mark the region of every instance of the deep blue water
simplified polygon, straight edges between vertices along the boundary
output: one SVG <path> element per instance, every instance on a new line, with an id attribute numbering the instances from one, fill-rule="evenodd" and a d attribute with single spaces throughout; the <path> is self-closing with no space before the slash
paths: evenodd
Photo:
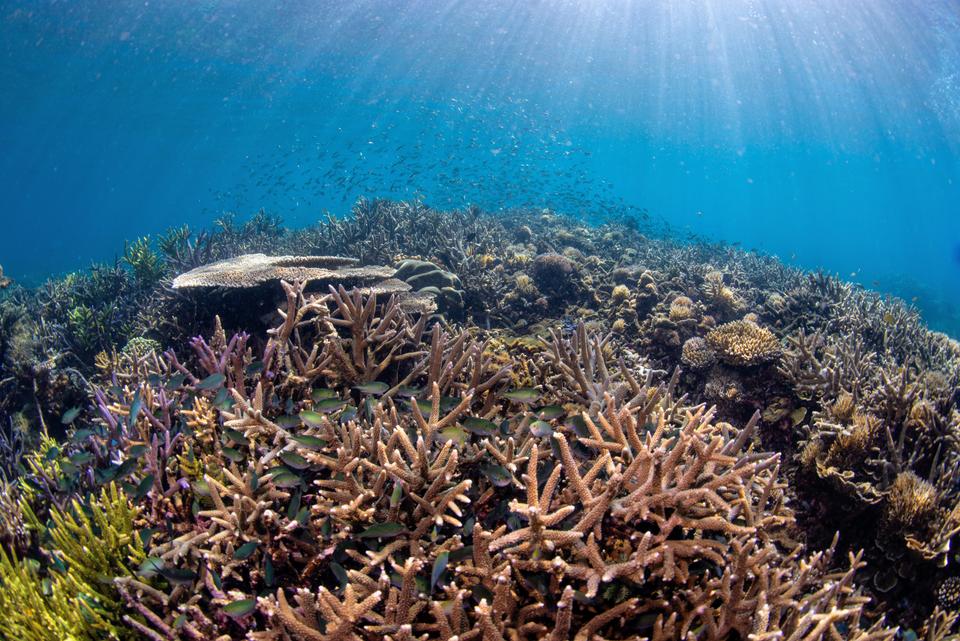
<path id="1" fill-rule="evenodd" d="M 343 214 L 358 196 L 420 197 L 434 206 L 535 204 L 586 216 L 642 207 L 677 230 L 754 247 L 805 268 L 822 268 L 909 299 L 915 296 L 933 324 L 960 336 L 960 3 L 955 0 L 442 0 L 164 1 L 0 1 L 0 262 L 10 276 L 28 282 L 115 256 L 125 240 L 185 223 L 202 227 L 229 210 L 245 216 L 263 207 L 294 225 L 313 223 L 325 210 Z"/>

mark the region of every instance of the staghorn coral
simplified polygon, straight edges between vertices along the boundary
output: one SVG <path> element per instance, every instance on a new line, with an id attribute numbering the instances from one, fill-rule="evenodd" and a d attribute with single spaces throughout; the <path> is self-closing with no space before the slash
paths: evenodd
<path id="1" fill-rule="evenodd" d="M 0 592 L 0 604 L 5 614 L 0 619 L 0 634 L 4 639 L 30 641 L 47 641 L 51 639 L 75 639 L 79 641 L 92 641 L 103 637 L 95 633 L 81 601 L 72 595 L 59 577 L 46 585 L 34 565 L 11 554 L 0 546 L 0 582 L 3 588 Z"/>
<path id="2" fill-rule="evenodd" d="M 137 511 L 112 483 L 102 488 L 98 496 L 86 504 L 74 501 L 69 511 L 54 510 L 49 529 L 39 521 L 26 500 L 20 503 L 32 528 L 45 534 L 41 544 L 49 553 L 45 578 L 38 570 L 35 561 L 22 560 L 0 548 L 0 606 L 5 614 L 0 619 L 0 636 L 7 639 L 46 640 L 52 634 L 65 639 L 134 639 L 132 631 L 121 624 L 120 602 L 112 583 L 113 577 L 131 576 L 144 557 L 142 540 L 134 528 Z"/>
<path id="3" fill-rule="evenodd" d="M 9 292 L 32 339 L 29 359 L 15 357 L 24 378 L 0 377 L 3 420 L 69 430 L 61 443 L 45 441 L 22 461 L 41 521 L 113 478 L 141 509 L 139 529 L 150 532 L 147 553 L 172 554 L 145 575 L 117 583 L 126 624 L 155 639 L 293 639 L 277 615 L 278 589 L 302 618 L 296 590 L 324 587 L 342 603 L 347 584 L 361 600 L 379 589 L 383 597 L 357 635 L 394 638 L 494 634 L 525 637 L 623 636 L 741 635 L 755 580 L 776 594 L 779 578 L 802 585 L 805 565 L 816 577 L 784 606 L 754 620 L 782 629 L 805 618 L 851 636 L 850 622 L 874 625 L 874 608 L 919 631 L 938 587 L 955 574 L 957 483 L 959 350 L 955 342 L 927 330 L 909 306 L 821 274 L 805 274 L 765 257 L 727 247 L 652 238 L 617 220 L 593 228 L 540 209 L 492 215 L 477 211 L 439 212 L 416 203 L 366 201 L 348 215 L 292 232 L 263 212 L 242 225 L 227 217 L 207 234 L 176 230 L 156 244 L 169 272 L 243 254 L 349 254 L 380 265 L 422 259 L 461 279 L 464 328 L 418 319 L 415 307 L 348 291 L 293 291 L 276 316 L 266 292 L 251 292 L 246 316 L 215 292 L 187 297 L 141 283 L 124 263 L 50 283 L 48 293 Z M 511 558 L 486 572 L 472 552 L 503 524 L 504 536 L 533 526 L 523 489 L 534 442 L 538 449 L 538 501 L 558 463 L 561 469 L 547 515 L 579 502 L 550 434 L 563 434 L 583 477 L 598 459 L 630 456 L 615 439 L 593 448 L 610 408 L 665 411 L 671 439 L 683 428 L 679 414 L 703 401 L 718 402 L 713 427 L 731 434 L 758 408 L 764 411 L 755 431 L 764 448 L 782 452 L 781 494 L 795 508 L 810 551 L 796 553 L 776 535 L 773 550 L 758 535 L 720 536 L 725 564 L 695 563 L 685 586 L 650 573 L 642 582 L 601 580 L 593 600 L 580 598 L 590 579 L 518 569 L 511 546 L 490 553 L 491 560 Z M 682 346 L 735 316 L 760 324 L 786 346 L 775 370 L 713 365 L 701 376 L 658 378 L 685 361 Z M 905 528 L 892 518 L 893 483 L 908 472 L 934 486 L 935 509 Z M 554 253 L 577 262 L 576 291 L 563 300 L 539 289 L 530 274 L 535 255 Z M 608 513 L 594 542 L 605 563 L 626 562 L 652 522 L 642 519 L 614 533 Z M 584 539 L 550 552 L 572 568 L 589 565 L 593 547 Z M 712 272 L 723 273 L 722 286 L 735 293 L 737 308 L 728 312 L 705 284 L 720 281 Z M 161 348 L 123 350 L 138 335 L 157 341 Z M 546 530 L 568 531 L 587 505 Z M 474 381 L 494 380 L 459 410 Z M 615 286 L 630 287 L 632 299 L 611 305 Z M 66 428 L 58 420 L 75 406 L 80 412 Z M 590 480 L 611 485 L 603 465 Z M 846 575 L 854 568 L 865 583 L 855 588 Z M 646 420 L 637 431 L 644 440 L 654 422 Z M 829 546 L 836 528 L 842 531 L 835 551 Z M 562 303 L 570 319 L 552 318 Z M 354 457 L 376 467 L 349 467 Z M 864 608 L 866 592 L 881 600 Z"/>
<path id="4" fill-rule="evenodd" d="M 846 570 L 830 570 L 831 552 L 808 554 L 792 539 L 793 515 L 786 506 L 778 456 L 753 450 L 757 416 L 741 430 L 716 422 L 705 407 L 688 407 L 672 396 L 676 380 L 659 385 L 621 360 L 612 374 L 606 364 L 605 341 L 589 334 L 582 323 L 569 339 L 555 332 L 536 376 L 541 392 L 534 396 L 504 387 L 508 372 L 486 357 L 484 344 L 408 316 L 394 301 L 342 290 L 310 296 L 302 284 L 284 284 L 288 300 L 262 349 L 253 350 L 246 335 L 229 339 L 219 330 L 210 340 L 194 340 L 193 359 L 182 360 L 168 351 L 155 373 L 97 393 L 102 427 L 119 444 L 118 458 L 134 462 L 129 469 L 141 514 L 164 520 L 167 527 L 152 531 L 140 578 L 127 575 L 123 566 L 104 573 L 123 577 L 114 583 L 126 625 L 149 639 L 686 638 L 696 628 L 710 640 L 756 630 L 809 637 L 889 638 L 893 631 L 862 624 L 864 599 L 851 582 L 860 562 L 855 556 Z M 540 410 L 515 410 L 527 398 L 547 404 Z M 140 458 L 122 458 L 129 448 L 148 444 Z M 57 539 L 55 555 L 74 547 Z"/>
<path id="5" fill-rule="evenodd" d="M 150 237 L 146 236 L 125 245 L 123 261 L 131 268 L 137 281 L 149 285 L 157 283 L 165 275 L 166 267 L 158 254 L 152 250 Z"/>
<path id="6" fill-rule="evenodd" d="M 749 367 L 776 360 L 780 356 L 781 350 L 780 345 L 775 336 L 768 330 L 749 320 L 741 320 L 724 324 L 709 332 L 706 337 L 707 344 L 716 352 L 717 356 L 727 364 L 737 367 Z"/>

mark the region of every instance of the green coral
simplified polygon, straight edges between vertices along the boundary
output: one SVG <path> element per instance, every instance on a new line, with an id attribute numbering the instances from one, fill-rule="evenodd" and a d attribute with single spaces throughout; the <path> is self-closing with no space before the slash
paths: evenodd
<path id="1" fill-rule="evenodd" d="M 159 353 L 162 352 L 162 346 L 155 340 L 145 337 L 140 336 L 130 339 L 124 346 L 121 351 L 122 353 L 136 357 L 141 357 L 153 352 Z"/>
<path id="2" fill-rule="evenodd" d="M 45 527 L 25 500 L 21 506 L 29 526 L 36 531 L 46 531 L 47 540 L 43 542 L 51 562 L 45 576 L 39 563 L 19 560 L 15 555 L 0 550 L 0 609 L 5 614 L 0 620 L 0 639 L 35 641 L 54 639 L 86 640 L 131 638 L 129 630 L 122 627 L 120 599 L 114 586 L 114 578 L 133 575 L 145 556 L 142 540 L 134 525 L 139 511 L 131 505 L 114 483 L 101 489 L 100 495 L 84 503 L 74 500 L 69 510 L 51 511 L 50 527 Z"/>
<path id="3" fill-rule="evenodd" d="M 84 352 L 93 350 L 99 341 L 101 325 L 97 313 L 89 307 L 81 304 L 69 309 L 67 317 L 67 324 L 70 334 L 78 349 Z"/>
<path id="4" fill-rule="evenodd" d="M 146 284 L 153 284 L 159 281 L 164 275 L 164 265 L 159 255 L 152 249 L 150 237 L 146 236 L 126 244 L 123 260 L 133 271 L 134 275 L 138 282 Z"/>
<path id="5" fill-rule="evenodd" d="M 169 229 L 158 238 L 158 247 L 161 253 L 168 257 L 175 256 L 178 252 L 187 248 L 192 233 L 188 225 Z"/>
<path id="6" fill-rule="evenodd" d="M 51 641 L 56 638 L 71 641 L 91 641 L 96 638 L 97 621 L 90 620 L 79 597 L 72 593 L 62 576 L 56 575 L 49 579 L 41 578 L 38 565 L 35 561 L 21 560 L 0 547 L 0 609 L 4 613 L 0 620 L 0 638 L 9 641 Z"/>

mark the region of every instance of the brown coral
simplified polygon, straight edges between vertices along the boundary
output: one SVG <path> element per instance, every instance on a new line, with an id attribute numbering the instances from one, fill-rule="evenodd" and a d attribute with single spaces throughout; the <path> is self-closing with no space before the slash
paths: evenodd
<path id="1" fill-rule="evenodd" d="M 697 316 L 693 301 L 689 298 L 685 296 L 677 296 L 671 303 L 668 314 L 670 321 L 679 322 L 693 319 Z"/>
<path id="2" fill-rule="evenodd" d="M 531 266 L 530 273 L 537 286 L 541 291 L 555 295 L 572 292 L 575 288 L 574 278 L 577 272 L 575 263 L 567 257 L 556 253 L 540 254 L 534 260 Z"/>
<path id="3" fill-rule="evenodd" d="M 635 309 L 638 320 L 642 320 L 647 317 L 659 301 L 660 294 L 653 276 L 649 271 L 645 271 L 641 275 L 637 284 L 637 291 L 635 299 Z"/>
<path id="4" fill-rule="evenodd" d="M 693 337 L 684 342 L 682 349 L 682 353 L 681 360 L 685 365 L 693 370 L 698 371 L 706 370 L 716 363 L 716 354 L 703 337 Z"/>
<path id="5" fill-rule="evenodd" d="M 776 360 L 781 355 L 781 347 L 775 335 L 767 329 L 747 320 L 741 320 L 724 324 L 709 332 L 706 338 L 708 344 L 717 354 L 719 358 L 728 364 L 738 367 L 747 367 L 761 364 Z"/>
<path id="6" fill-rule="evenodd" d="M 724 316 L 735 314 L 743 309 L 743 303 L 735 291 L 724 283 L 725 278 L 723 272 L 717 271 L 710 271 L 705 276 L 704 282 L 702 290 L 711 307 Z"/>
<path id="7" fill-rule="evenodd" d="M 905 472 L 898 475 L 891 488 L 886 507 L 886 518 L 892 527 L 915 529 L 927 525 L 936 513 L 938 498 L 936 488 L 931 484 L 911 472 Z"/>

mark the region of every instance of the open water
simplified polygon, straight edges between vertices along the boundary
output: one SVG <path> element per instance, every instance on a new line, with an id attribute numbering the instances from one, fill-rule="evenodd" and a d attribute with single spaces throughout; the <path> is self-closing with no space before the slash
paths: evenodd
<path id="1" fill-rule="evenodd" d="M 960 336 L 960 6 L 953 0 L 240 0 L 229 1 L 5 0 L 0 5 L 0 258 L 6 274 L 26 284 L 117 256 L 125 241 L 177 225 L 208 226 L 227 211 L 245 217 L 263 208 L 293 225 L 309 225 L 328 211 L 342 215 L 360 195 L 420 199 L 435 207 L 547 207 L 591 219 L 642 212 L 680 238 L 721 240 L 772 254 L 803 268 L 822 269 L 916 303 L 933 326 Z"/>

